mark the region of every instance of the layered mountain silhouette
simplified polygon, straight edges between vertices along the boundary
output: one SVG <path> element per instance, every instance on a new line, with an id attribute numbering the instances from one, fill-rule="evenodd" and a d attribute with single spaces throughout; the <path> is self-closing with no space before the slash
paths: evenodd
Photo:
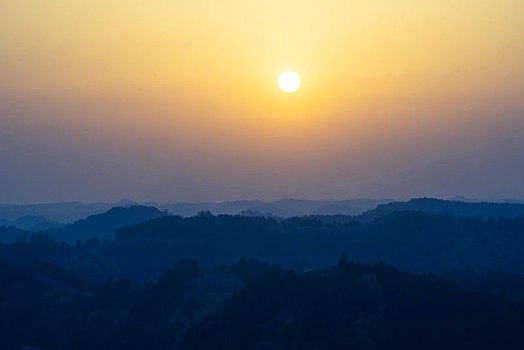
<path id="1" fill-rule="evenodd" d="M 416 211 L 454 217 L 463 217 L 482 218 L 487 219 L 491 218 L 495 219 L 500 217 L 511 218 L 517 218 L 524 215 L 524 204 L 516 203 L 465 202 L 445 200 L 430 198 L 419 198 L 404 202 L 393 202 L 386 204 L 380 204 L 374 209 L 366 212 L 357 217 L 359 222 L 366 223 L 371 222 L 379 218 L 395 212 Z"/>
<path id="2" fill-rule="evenodd" d="M 0 219 L 0 226 L 11 226 L 22 230 L 26 230 L 35 232 L 63 226 L 60 224 L 52 221 L 40 215 L 27 215 L 12 221 L 4 219 Z"/>
<path id="3" fill-rule="evenodd" d="M 345 215 L 357 215 L 374 208 L 378 205 L 388 203 L 392 201 L 391 199 L 365 199 L 331 200 L 282 199 L 277 201 L 268 202 L 256 201 L 229 201 L 217 203 L 176 203 L 157 206 L 161 209 L 167 209 L 170 213 L 183 216 L 192 216 L 201 211 L 209 211 L 214 214 L 239 214 L 243 212 L 256 212 L 265 215 L 272 215 L 286 218 L 287 217 L 319 214 L 320 215 L 340 214 Z"/>
<path id="4" fill-rule="evenodd" d="M 391 199 L 371 199 L 323 200 L 287 199 L 269 202 L 254 200 L 247 200 L 229 201 L 214 203 L 210 202 L 192 203 L 179 202 L 167 204 L 145 203 L 140 205 L 154 207 L 171 214 L 188 217 L 193 216 L 202 211 L 208 211 L 216 215 L 223 214 L 235 215 L 245 213 L 286 218 L 295 216 L 314 215 L 339 215 L 354 216 L 361 215 L 359 220 L 363 222 L 369 222 L 382 215 L 396 211 L 420 211 L 444 215 L 495 218 L 500 216 L 507 217 L 516 217 L 524 212 L 524 203 L 514 200 L 507 200 L 495 202 L 481 202 L 477 200 L 457 197 L 453 200 L 445 200 L 429 198 L 423 198 L 413 199 L 407 202 L 396 202 Z M 54 228 L 58 225 L 71 223 L 89 216 L 103 213 L 114 207 L 132 206 L 138 204 L 129 200 L 123 200 L 116 203 L 96 203 L 86 204 L 78 202 L 71 202 L 25 205 L 0 204 L 0 225 L 11 226 L 26 230 L 36 231 Z M 33 227 L 41 224 L 45 225 Z"/>
<path id="5" fill-rule="evenodd" d="M 521 253 L 524 246 L 522 231 L 524 217 L 492 219 L 457 217 L 410 211 L 387 213 L 371 223 L 360 223 L 354 220 L 343 221 L 339 218 L 333 219 L 317 216 L 283 219 L 277 219 L 260 216 L 238 216 L 222 215 L 216 216 L 206 213 L 193 217 L 168 216 L 117 230 L 115 244 L 136 251 L 141 247 L 158 251 L 157 255 L 178 255 L 211 264 L 218 264 L 233 261 L 243 256 L 276 262 L 298 269 L 324 266 L 334 261 L 341 252 L 347 252 L 352 259 L 368 262 L 384 261 L 400 268 L 419 273 L 449 271 L 455 269 L 466 269 L 483 272 L 493 270 L 524 274 L 524 258 Z"/>
<path id="6" fill-rule="evenodd" d="M 128 200 L 122 200 L 115 203 L 96 203 L 68 202 L 25 204 L 0 204 L 0 218 L 9 221 L 13 221 L 25 216 L 42 216 L 55 223 L 66 224 L 85 218 L 91 215 L 100 214 L 105 212 L 114 207 L 130 206 L 137 203 Z"/>
<path id="7" fill-rule="evenodd" d="M 62 240 L 66 242 L 73 243 L 79 240 L 86 240 L 90 238 L 96 238 L 100 240 L 110 240 L 114 238 L 114 233 L 117 228 L 129 226 L 167 215 L 154 207 L 140 206 L 131 206 L 129 207 L 115 207 L 104 213 L 90 216 L 85 219 L 81 219 L 63 227 L 47 230 L 47 233 L 59 240 Z"/>
<path id="8" fill-rule="evenodd" d="M 379 204 L 389 203 L 393 199 L 365 199 L 331 200 L 282 199 L 277 201 L 267 202 L 255 200 L 241 200 L 235 201 L 191 203 L 180 202 L 164 204 L 152 203 L 143 203 L 139 205 L 155 207 L 162 211 L 166 210 L 173 215 L 192 216 L 201 211 L 209 211 L 215 214 L 239 214 L 244 211 L 251 211 L 283 217 L 322 214 L 358 215 L 375 208 Z M 129 200 L 122 200 L 115 203 L 96 203 L 86 204 L 78 202 L 68 202 L 20 205 L 6 204 L 0 204 L 0 219 L 10 223 L 25 216 L 41 216 L 54 223 L 61 224 L 68 224 L 95 214 L 101 214 L 114 207 L 138 205 L 134 202 Z M 0 221 L 0 225 L 5 224 Z M 25 229 L 29 227 L 19 227 Z"/>

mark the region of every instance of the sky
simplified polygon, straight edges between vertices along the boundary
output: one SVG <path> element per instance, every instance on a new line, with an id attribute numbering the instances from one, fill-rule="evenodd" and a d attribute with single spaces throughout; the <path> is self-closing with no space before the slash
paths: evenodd
<path id="1" fill-rule="evenodd" d="M 115 201 L 126 197 L 136 201 L 216 201 L 240 199 L 272 200 L 282 198 L 338 199 L 363 197 L 404 199 L 421 196 L 450 197 L 458 195 L 476 198 L 524 198 L 524 2 L 520 0 L 364 0 L 360 1 L 130 0 L 21 0 L 0 2 L 0 202 L 21 203 L 65 201 Z M 280 91 L 277 84 L 279 74 L 290 69 L 301 76 L 301 88 L 290 94 Z"/>

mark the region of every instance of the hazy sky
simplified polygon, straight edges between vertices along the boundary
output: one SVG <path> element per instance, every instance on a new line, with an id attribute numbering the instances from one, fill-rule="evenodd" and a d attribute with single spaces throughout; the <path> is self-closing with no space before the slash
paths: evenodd
<path id="1" fill-rule="evenodd" d="M 191 201 L 239 199 L 387 197 L 404 198 L 415 196 L 524 197 L 524 0 L 362 0 L 358 1 L 134 0 L 0 0 L 0 202 L 35 202 L 68 200 L 109 201 L 128 198 L 139 201 Z M 276 84 L 280 72 L 294 70 L 302 77 L 301 89 L 291 95 L 281 92 Z"/>

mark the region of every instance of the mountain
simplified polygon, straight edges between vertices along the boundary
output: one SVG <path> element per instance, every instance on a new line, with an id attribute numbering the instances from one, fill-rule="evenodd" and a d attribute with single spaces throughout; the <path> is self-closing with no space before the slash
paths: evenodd
<path id="1" fill-rule="evenodd" d="M 320 214 L 327 215 L 341 214 L 339 215 L 358 215 L 368 210 L 374 209 L 377 205 L 391 202 L 393 199 L 367 199 L 334 200 L 315 200 L 293 199 L 283 199 L 275 201 L 265 202 L 255 200 L 251 201 L 247 200 L 219 202 L 220 203 L 176 203 L 161 205 L 157 206 L 162 210 L 167 210 L 172 214 L 184 216 L 191 216 L 195 215 L 201 211 L 209 211 L 216 215 L 223 214 L 239 214 L 243 212 L 257 212 L 282 217 L 287 217 Z"/>
<path id="2" fill-rule="evenodd" d="M 379 205 L 374 209 L 366 212 L 357 217 L 358 221 L 365 223 L 371 222 L 378 218 L 382 217 L 395 212 L 416 211 L 441 215 L 455 217 L 491 218 L 495 219 L 501 217 L 512 218 L 516 218 L 524 216 L 524 204 L 512 203 L 496 203 L 484 202 L 476 203 L 446 200 L 430 198 L 419 198 L 413 199 L 406 202 L 394 202 Z"/>
<path id="3" fill-rule="evenodd" d="M 255 213 L 251 216 L 212 215 L 208 212 L 194 217 L 166 216 L 155 208 L 136 207 L 132 208 L 115 208 L 104 214 L 94 216 L 59 229 L 49 230 L 50 235 L 41 234 L 27 235 L 27 244 L 0 245 L 0 260 L 19 264 L 38 259 L 53 262 L 67 268 L 82 268 L 82 274 L 90 276 L 123 276 L 139 282 L 156 278 L 161 271 L 182 258 L 196 259 L 207 267 L 233 263 L 242 257 L 253 258 L 270 263 L 277 263 L 297 271 L 313 268 L 325 268 L 336 262 L 342 252 L 346 252 L 351 260 L 371 263 L 381 261 L 407 271 L 418 273 L 440 273 L 456 270 L 468 270 L 479 273 L 494 271 L 524 275 L 524 235 L 524 217 L 513 219 L 489 219 L 453 217 L 419 212 L 394 212 L 370 223 L 360 223 L 350 216 L 315 216 L 286 218 L 264 217 Z M 12 228 L 2 236 L 12 242 L 24 232 Z M 54 237 L 72 244 L 81 239 L 82 244 L 69 246 L 52 239 Z M 88 240 L 95 236 L 100 240 Z"/>
<path id="4" fill-rule="evenodd" d="M 4 219 L 0 219 L 0 225 L 8 227 L 13 227 L 19 229 L 33 232 L 44 231 L 49 229 L 54 228 L 62 227 L 63 225 L 52 221 L 40 215 L 27 215 L 12 221 Z"/>
<path id="5" fill-rule="evenodd" d="M 258 204 L 263 202 L 256 200 L 241 200 L 237 201 L 230 201 L 215 203 L 210 202 L 194 203 L 190 203 L 182 202 L 159 205 L 158 208 L 162 210 L 167 210 L 172 214 L 184 216 L 192 216 L 202 211 L 209 211 L 215 214 L 224 214 L 228 213 L 232 214 L 240 212 Z"/>
<path id="6" fill-rule="evenodd" d="M 209 211 L 215 214 L 238 214 L 244 211 L 252 211 L 284 217 L 318 214 L 328 214 L 357 215 L 374 208 L 378 205 L 391 202 L 391 199 L 360 199 L 338 200 L 316 200 L 282 199 L 277 201 L 267 202 L 256 200 L 239 200 L 235 201 L 191 203 L 179 202 L 164 204 L 158 204 L 153 202 L 143 203 L 139 205 L 155 207 L 162 211 L 166 210 L 172 214 L 184 216 L 192 216 L 202 211 Z M 0 204 L 0 225 L 12 226 L 12 222 L 26 216 L 43 217 L 56 225 L 69 224 L 92 215 L 101 214 L 114 207 L 138 205 L 134 202 L 129 200 L 122 200 L 115 203 L 96 203 L 66 202 L 31 204 Z M 46 229 L 45 225 L 36 229 Z M 22 229 L 31 229 L 26 225 Z M 53 228 L 51 224 L 48 228 Z"/>
<path id="7" fill-rule="evenodd" d="M 437 272 L 466 269 L 477 272 L 496 271 L 524 274 L 524 258 L 521 252 L 524 247 L 522 232 L 524 225 L 524 218 L 490 220 L 445 216 L 420 212 L 394 212 L 370 223 L 360 223 L 343 216 L 317 216 L 282 219 L 276 219 L 257 216 L 248 217 L 223 215 L 215 216 L 209 214 L 186 218 L 178 216 L 167 216 L 132 226 L 118 229 L 115 234 L 115 244 L 135 252 L 141 249 L 157 251 L 158 256 L 172 255 L 181 257 L 198 259 L 207 265 L 228 263 L 244 256 L 282 264 L 300 271 L 306 268 L 319 268 L 330 264 L 344 251 L 353 259 L 365 262 L 383 261 L 405 270 L 418 273 Z"/>
<path id="8" fill-rule="evenodd" d="M 520 294 L 515 299 L 501 297 L 496 281 L 517 282 L 522 291 L 522 279 L 517 276 L 452 276 L 453 280 L 465 278 L 463 287 L 434 275 L 423 276 L 406 273 L 384 264 L 351 263 L 343 254 L 336 265 L 326 269 L 309 271 L 302 274 L 250 259 L 242 259 L 229 266 L 217 266 L 212 269 L 205 268 L 195 260 L 182 259 L 165 268 L 153 280 L 138 284 L 113 276 L 99 280 L 84 279 L 80 264 L 67 268 L 39 260 L 27 261 L 23 264 L 0 263 L 0 339 L 2 349 L 53 349 L 57 350 L 120 349 L 132 350 L 155 349 L 192 350 L 209 349 L 226 350 L 269 349 L 400 349 L 404 350 L 479 349 L 523 349 L 524 305 Z M 129 255 L 126 260 L 132 264 L 136 257 Z"/>
<path id="9" fill-rule="evenodd" d="M 52 229 L 57 229 L 62 228 L 66 225 L 49 221 L 47 222 L 43 222 L 33 226 L 28 230 L 31 232 L 41 232 L 48 231 Z"/>
<path id="10" fill-rule="evenodd" d="M 79 202 L 59 202 L 57 203 L 23 204 L 0 204 L 0 218 L 6 220 L 13 221 L 28 215 L 38 216 L 42 216 L 53 222 L 60 223 L 71 223 L 75 221 L 91 215 L 102 213 L 117 205 L 118 204 L 102 203 L 96 203 L 86 204 Z"/>
<path id="11" fill-rule="evenodd" d="M 237 268 L 239 276 L 247 282 L 247 286 L 225 301 L 212 315 L 192 324 L 174 347 L 178 350 L 209 349 L 397 349 L 407 350 L 426 349 L 430 350 L 445 349 L 522 349 L 524 345 L 522 330 L 524 323 L 524 304 L 492 295 L 462 291 L 452 284 L 433 276 L 419 276 L 405 273 L 383 264 L 370 265 L 349 263 L 342 258 L 337 266 L 328 270 L 310 271 L 302 275 L 250 260 L 241 260 Z"/>
<path id="12" fill-rule="evenodd" d="M 145 206 L 155 207 L 162 211 L 166 210 L 170 213 L 187 217 L 193 216 L 202 211 L 209 211 L 215 215 L 224 214 L 236 215 L 244 211 L 268 214 L 285 218 L 294 216 L 313 215 L 359 215 L 377 208 L 376 212 L 366 213 L 361 220 L 371 220 L 385 213 L 400 210 L 419 210 L 432 213 L 461 216 L 479 216 L 492 217 L 503 216 L 514 217 L 520 213 L 520 208 L 524 205 L 524 201 L 512 200 L 495 200 L 489 203 L 482 203 L 477 200 L 454 196 L 454 200 L 418 199 L 407 202 L 395 202 L 391 199 L 374 199 L 360 198 L 344 200 L 321 200 L 287 199 L 265 202 L 257 200 L 242 200 L 234 201 L 193 203 L 181 202 L 162 204 L 151 202 L 139 204 Z M 26 216 L 42 217 L 55 224 L 67 224 L 94 215 L 103 213 L 114 207 L 129 206 L 138 204 L 129 200 L 122 200 L 115 203 L 94 203 L 86 204 L 79 202 L 67 202 L 19 205 L 11 204 L 0 204 L 0 225 L 12 226 L 12 222 Z M 24 225 L 23 229 L 36 230 Z M 47 227 L 38 227 L 39 230 Z M 438 204 L 432 203 L 439 200 Z"/>
<path id="13" fill-rule="evenodd" d="M 128 207 L 114 207 L 104 213 L 90 216 L 85 219 L 79 220 L 62 228 L 57 228 L 46 231 L 59 240 L 72 243 L 78 240 L 86 240 L 95 237 L 101 240 L 109 240 L 114 238 L 114 233 L 117 228 L 129 226 L 164 216 L 166 214 L 153 207 L 139 206 L 132 206 Z"/>
<path id="14" fill-rule="evenodd" d="M 329 203 L 317 209 L 314 214 L 325 215 L 358 215 L 363 213 L 374 208 L 379 205 L 389 203 L 393 201 L 392 199 L 381 199 L 377 200 L 371 199 L 353 199 L 349 200 L 334 201 Z"/>

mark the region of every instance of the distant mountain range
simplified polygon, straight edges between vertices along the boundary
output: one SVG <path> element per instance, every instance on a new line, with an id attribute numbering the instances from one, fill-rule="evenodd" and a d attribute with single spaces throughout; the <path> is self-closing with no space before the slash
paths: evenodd
<path id="1" fill-rule="evenodd" d="M 80 202 L 63 202 L 51 203 L 29 204 L 0 204 L 0 219 L 14 221 L 22 217 L 30 215 L 35 216 L 42 216 L 48 220 L 57 223 L 66 224 L 71 223 L 77 220 L 85 218 L 91 215 L 100 214 L 105 212 L 113 207 L 129 206 L 137 203 L 127 200 L 123 200 L 116 203 L 93 203 L 87 204 Z"/>
<path id="2" fill-rule="evenodd" d="M 131 225 L 167 214 L 191 217 L 202 211 L 208 211 L 216 215 L 223 214 L 287 218 L 301 216 L 317 216 L 323 221 L 327 221 L 327 216 L 339 216 L 337 222 L 356 221 L 367 223 L 395 212 L 416 211 L 454 217 L 496 218 L 500 217 L 515 218 L 524 215 L 524 204 L 514 201 L 510 203 L 486 202 L 475 202 L 460 196 L 460 200 L 446 200 L 430 198 L 422 198 L 412 199 L 406 202 L 396 202 L 389 199 L 312 200 L 286 199 L 270 202 L 251 200 L 228 201 L 217 203 L 206 202 L 202 203 L 181 203 L 163 204 L 149 203 L 138 206 L 129 200 L 123 200 L 114 204 L 104 203 L 83 204 L 78 202 L 25 205 L 0 205 L 0 226 L 13 227 L 30 232 L 48 231 L 60 237 L 68 238 L 72 235 L 64 232 L 81 231 L 80 238 L 95 230 L 103 230 L 101 235 L 94 235 L 103 239 L 111 239 L 115 228 L 122 226 Z M 106 219 L 114 224 L 109 225 L 109 231 L 106 231 Z M 124 215 L 118 219 L 108 219 L 119 215 Z M 124 207 L 133 209 L 126 211 L 119 209 Z M 89 223 L 89 230 L 85 227 Z"/>
<path id="3" fill-rule="evenodd" d="M 27 215 L 12 221 L 4 219 L 0 219 L 0 226 L 13 227 L 20 229 L 34 232 L 47 230 L 52 228 L 56 228 L 64 226 L 60 224 L 52 221 L 40 215 Z"/>
<path id="4" fill-rule="evenodd" d="M 223 214 L 239 214 L 243 212 L 256 212 L 265 215 L 271 215 L 286 218 L 288 217 L 310 215 L 333 215 L 337 214 L 346 215 L 358 215 L 366 211 L 373 209 L 378 205 L 388 203 L 393 199 L 363 199 L 333 200 L 315 200 L 293 199 L 283 199 L 276 201 L 268 202 L 264 202 L 256 200 L 250 201 L 229 201 L 217 203 L 176 203 L 157 206 L 162 210 L 167 210 L 171 213 L 183 216 L 192 216 L 203 210 L 208 211 L 216 215 Z"/>
<path id="5" fill-rule="evenodd" d="M 193 203 L 180 202 L 167 204 L 147 203 L 140 203 L 141 205 L 155 207 L 162 211 L 166 210 L 171 214 L 185 216 L 192 216 L 201 211 L 209 211 L 215 214 L 239 214 L 244 211 L 256 212 L 262 214 L 283 217 L 310 215 L 332 215 L 336 214 L 347 215 L 358 215 L 366 211 L 373 209 L 380 204 L 390 203 L 393 199 L 360 199 L 338 200 L 317 200 L 283 199 L 278 201 L 264 202 L 256 200 L 248 200 L 228 201 L 216 203 L 211 202 Z M 86 204 L 79 202 L 48 203 L 29 205 L 0 204 L 0 225 L 13 226 L 24 230 L 31 229 L 26 224 L 20 225 L 16 221 L 26 216 L 37 217 L 43 217 L 39 223 L 47 221 L 57 224 L 67 224 L 92 215 L 103 213 L 114 207 L 130 206 L 138 204 L 129 200 L 123 200 L 115 203 L 96 203 Z"/>
<path id="6" fill-rule="evenodd" d="M 474 203 L 457 201 L 443 200 L 431 198 L 419 198 L 404 202 L 394 202 L 379 205 L 374 209 L 366 212 L 358 216 L 357 220 L 363 223 L 367 223 L 395 212 L 400 212 L 413 211 L 455 217 L 462 217 L 483 218 L 487 219 L 491 218 L 495 219 L 500 217 L 513 218 L 518 218 L 524 216 L 524 204 L 514 203 L 494 203 L 480 202 Z"/>

